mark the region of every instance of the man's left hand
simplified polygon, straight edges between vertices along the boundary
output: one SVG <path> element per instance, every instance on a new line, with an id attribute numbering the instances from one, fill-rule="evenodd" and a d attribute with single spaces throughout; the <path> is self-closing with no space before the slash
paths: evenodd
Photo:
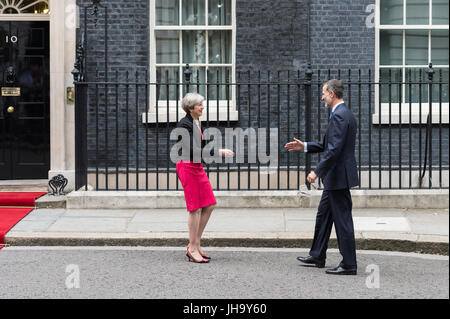
<path id="1" fill-rule="evenodd" d="M 308 176 L 307 178 L 308 182 L 312 184 L 312 183 L 316 182 L 315 181 L 318 177 L 314 171 L 312 171 Z"/>

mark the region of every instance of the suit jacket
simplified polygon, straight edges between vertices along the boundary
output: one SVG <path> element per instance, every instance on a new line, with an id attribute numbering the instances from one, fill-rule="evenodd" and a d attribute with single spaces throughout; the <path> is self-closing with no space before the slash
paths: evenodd
<path id="1" fill-rule="evenodd" d="M 352 112 L 347 108 L 345 104 L 341 104 L 336 109 L 327 128 L 326 133 L 322 142 L 307 142 L 307 149 L 308 153 L 314 153 L 323 152 L 325 153 L 314 172 L 322 179 L 325 190 L 332 190 L 349 189 L 359 185 L 359 181 L 355 153 L 355 147 L 357 128 L 356 120 Z"/>
<path id="2" fill-rule="evenodd" d="M 189 149 L 189 157 L 187 154 L 183 154 L 183 160 L 196 162 L 199 163 L 203 161 L 202 154 L 203 150 L 207 143 L 202 137 L 203 131 L 200 127 L 200 131 L 192 118 L 192 117 L 189 113 L 177 123 L 177 128 L 182 128 L 186 129 L 189 133 L 189 140 L 183 139 L 182 141 L 182 136 L 178 136 L 178 142 L 183 141 L 183 148 Z M 214 156 L 214 152 L 212 149 L 209 155 Z"/>

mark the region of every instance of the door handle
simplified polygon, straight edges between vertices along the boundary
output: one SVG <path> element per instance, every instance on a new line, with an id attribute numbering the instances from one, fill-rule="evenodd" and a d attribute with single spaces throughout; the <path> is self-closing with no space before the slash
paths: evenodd
<path id="1" fill-rule="evenodd" d="M 7 109 L 7 112 L 11 114 L 14 113 L 15 109 L 13 106 L 9 106 Z"/>

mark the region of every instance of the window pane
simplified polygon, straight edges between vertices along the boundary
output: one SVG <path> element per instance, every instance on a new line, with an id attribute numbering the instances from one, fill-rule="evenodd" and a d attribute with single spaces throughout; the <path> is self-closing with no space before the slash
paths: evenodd
<path id="1" fill-rule="evenodd" d="M 406 24 L 411 25 L 420 25 L 429 24 L 429 0 L 406 0 Z"/>
<path id="2" fill-rule="evenodd" d="M 400 84 L 403 80 L 402 73 L 402 69 L 396 68 L 389 69 L 381 68 L 380 71 L 380 85 L 381 103 L 389 103 L 390 100 L 392 104 L 393 103 L 399 103 L 399 98 L 401 95 L 401 86 Z"/>
<path id="3" fill-rule="evenodd" d="M 157 64 L 164 63 L 179 63 L 179 31 L 156 31 L 156 52 L 157 56 L 156 61 Z"/>
<path id="4" fill-rule="evenodd" d="M 182 9 L 183 25 L 205 25 L 206 21 L 205 16 L 205 0 L 183 0 L 182 3 L 183 8 Z"/>
<path id="5" fill-rule="evenodd" d="M 449 65 L 449 30 L 433 30 L 431 36 L 431 62 L 435 65 Z"/>
<path id="6" fill-rule="evenodd" d="M 433 0 L 432 5 L 432 23 L 438 25 L 448 25 L 449 23 L 449 0 Z"/>
<path id="7" fill-rule="evenodd" d="M 439 103 L 441 98 L 442 103 L 449 103 L 449 69 L 442 69 L 436 70 L 435 68 L 434 80 L 433 78 L 433 83 L 437 83 L 442 82 L 442 84 L 434 84 L 433 87 L 433 102 Z"/>
<path id="8" fill-rule="evenodd" d="M 205 71 L 205 67 L 190 67 L 191 72 L 192 72 L 189 90 L 189 92 L 193 93 L 194 92 L 198 93 L 204 97 L 205 97 L 206 100 L 206 85 L 203 83 L 206 83 Z M 185 85 L 183 88 L 183 97 L 187 92 L 187 88 Z M 183 75 L 186 69 L 184 66 L 183 71 Z M 204 105 L 206 108 L 206 103 Z M 206 113 L 206 110 L 203 112 Z"/>
<path id="9" fill-rule="evenodd" d="M 405 51 L 406 63 L 408 65 L 428 65 L 428 31 L 424 30 L 407 30 L 406 33 L 406 53 Z"/>
<path id="10" fill-rule="evenodd" d="M 231 68 L 221 67 L 218 68 L 212 67 L 208 69 L 208 83 L 212 85 L 209 86 L 209 100 L 217 100 L 217 97 L 220 100 L 226 100 L 231 99 L 231 84 L 227 87 L 226 82 L 227 84 L 227 76 L 228 78 L 228 83 L 231 83 Z M 217 88 L 217 83 L 219 83 L 219 88 Z M 216 96 L 219 91 L 219 97 Z M 228 96 L 227 93 L 227 89 L 228 87 Z"/>
<path id="11" fill-rule="evenodd" d="M 403 25 L 403 0 L 381 0 L 380 11 L 380 23 L 383 25 Z"/>
<path id="12" fill-rule="evenodd" d="M 160 26 L 161 25 L 179 25 L 179 0 L 156 0 L 156 6 L 155 4 L 156 14 L 156 25 Z"/>
<path id="13" fill-rule="evenodd" d="M 406 75 L 405 79 L 407 84 L 405 88 L 405 93 L 406 97 L 405 102 L 408 103 L 419 103 L 419 99 L 425 104 L 428 100 L 428 76 L 424 69 L 413 68 L 409 69 L 406 69 Z M 407 83 L 411 82 L 411 85 Z"/>
<path id="14" fill-rule="evenodd" d="M 206 63 L 206 58 L 205 31 L 183 31 L 183 63 Z"/>
<path id="15" fill-rule="evenodd" d="M 232 46 L 231 31 L 209 31 L 209 63 L 232 63 L 231 53 L 232 51 Z"/>
<path id="16" fill-rule="evenodd" d="M 209 21 L 209 25 L 231 25 L 231 0 L 209 0 L 208 6 L 209 8 L 209 15 L 208 13 Z"/>
<path id="17" fill-rule="evenodd" d="M 157 69 L 157 75 L 156 79 L 158 84 L 157 97 L 158 100 L 167 100 L 168 96 L 170 100 L 177 100 L 177 85 L 176 85 L 179 81 L 178 73 L 180 69 L 176 67 L 172 67 L 166 68 L 162 67 Z M 167 90 L 170 93 L 167 96 Z M 158 105 L 161 106 L 163 105 Z"/>
<path id="18" fill-rule="evenodd" d="M 402 65 L 402 31 L 398 30 L 380 30 L 380 65 Z"/>

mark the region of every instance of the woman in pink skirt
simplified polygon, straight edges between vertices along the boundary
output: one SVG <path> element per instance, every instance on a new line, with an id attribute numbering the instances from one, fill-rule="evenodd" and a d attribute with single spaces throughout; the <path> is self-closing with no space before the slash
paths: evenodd
<path id="1" fill-rule="evenodd" d="M 179 140 L 189 149 L 189 156 L 176 164 L 178 176 L 183 186 L 187 209 L 189 212 L 188 220 L 189 236 L 189 242 L 186 253 L 189 260 L 198 263 L 208 263 L 211 259 L 203 251 L 200 245 L 201 238 L 204 230 L 216 205 L 216 200 L 209 180 L 202 166 L 202 150 L 206 143 L 203 139 L 203 132 L 199 123 L 199 119 L 202 115 L 204 108 L 203 104 L 204 98 L 200 95 L 196 93 L 188 93 L 182 100 L 181 106 L 187 114 L 178 124 L 176 128 L 182 128 L 189 133 L 189 141 L 184 135 L 185 141 L 182 136 Z M 230 150 L 220 149 L 220 155 L 224 157 L 233 157 L 234 153 Z"/>

